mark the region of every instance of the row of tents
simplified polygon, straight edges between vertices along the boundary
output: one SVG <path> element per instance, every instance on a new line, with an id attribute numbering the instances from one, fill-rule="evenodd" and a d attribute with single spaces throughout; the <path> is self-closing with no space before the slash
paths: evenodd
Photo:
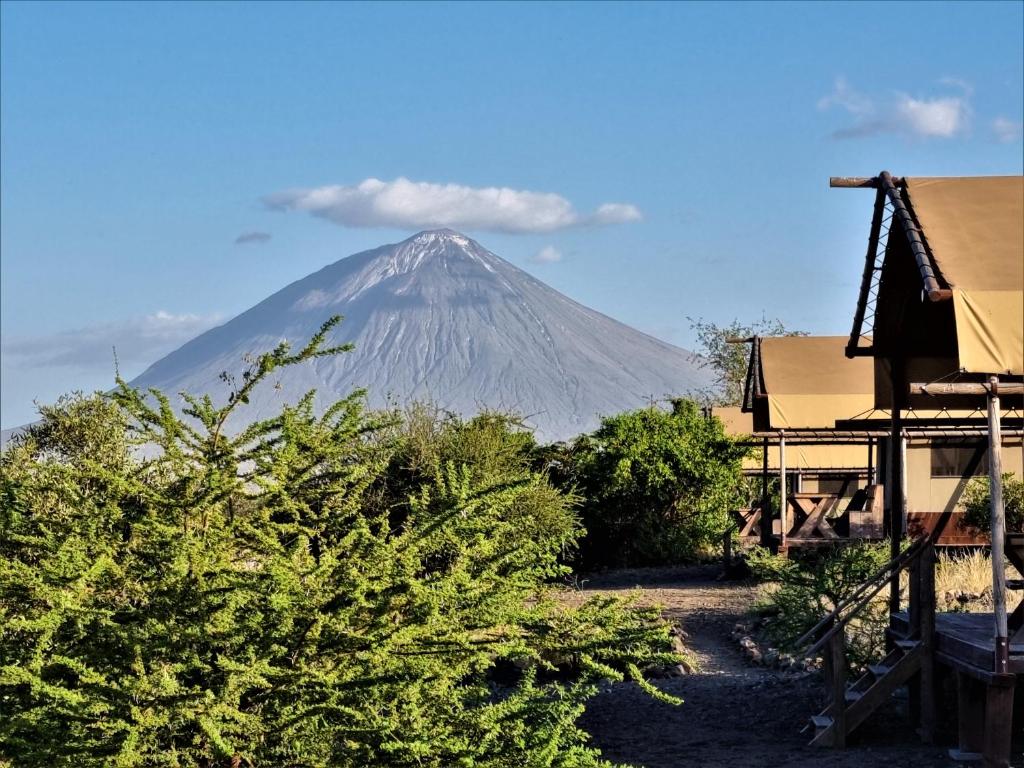
<path id="1" fill-rule="evenodd" d="M 731 435 L 744 436 L 759 449 L 744 465 L 745 473 L 762 478 L 761 500 L 739 513 L 741 533 L 782 549 L 831 543 L 834 539 L 933 534 L 940 546 L 988 542 L 988 531 L 965 528 L 960 519 L 964 491 L 973 476 L 988 476 L 998 460 L 1002 472 L 1024 477 L 1024 425 L 1021 390 L 1024 373 L 1024 177 L 895 178 L 885 171 L 872 179 L 832 179 L 832 186 L 874 189 L 875 202 L 861 287 L 849 337 L 792 336 L 735 340 L 751 347 L 742 407 L 713 409 Z M 989 410 L 996 402 L 999 438 L 993 445 Z"/>

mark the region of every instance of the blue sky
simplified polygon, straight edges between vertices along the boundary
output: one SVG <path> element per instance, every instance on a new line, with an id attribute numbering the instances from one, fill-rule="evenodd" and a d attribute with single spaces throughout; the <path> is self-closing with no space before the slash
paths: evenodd
<path id="1" fill-rule="evenodd" d="M 587 305 L 684 347 L 693 341 L 687 316 L 724 322 L 767 315 L 813 333 L 840 334 L 849 330 L 873 200 L 868 192 L 827 189 L 829 175 L 973 175 L 1022 173 L 1024 3 L 672 4 L 40 4 L 3 2 L 0 23 L 2 350 L 0 421 L 5 428 L 31 419 L 33 397 L 48 402 L 67 389 L 107 388 L 113 379 L 111 345 L 117 345 L 122 371 L 130 377 L 207 325 L 240 312 L 286 284 L 348 254 L 409 236 L 425 218 L 453 222 L 487 247 Z"/>

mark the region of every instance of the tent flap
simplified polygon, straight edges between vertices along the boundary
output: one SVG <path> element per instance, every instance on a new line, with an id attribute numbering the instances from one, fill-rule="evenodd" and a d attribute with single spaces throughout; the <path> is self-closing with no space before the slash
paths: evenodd
<path id="1" fill-rule="evenodd" d="M 1008 373 L 1016 375 L 1024 375 L 1024 292 L 1009 290 L 970 290 L 953 288 L 953 296 L 960 367 L 966 371 L 973 373 Z"/>

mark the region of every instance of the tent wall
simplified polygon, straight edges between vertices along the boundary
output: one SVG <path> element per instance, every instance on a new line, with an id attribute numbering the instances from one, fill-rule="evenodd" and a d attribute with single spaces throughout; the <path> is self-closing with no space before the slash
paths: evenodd
<path id="1" fill-rule="evenodd" d="M 907 451 L 907 512 L 922 512 L 933 513 L 962 511 L 962 494 L 971 477 L 932 477 L 932 452 L 933 448 L 932 444 L 914 442 L 910 444 Z M 1010 472 L 1019 477 L 1024 477 L 1024 450 L 1019 439 L 1003 441 L 1003 464 L 1004 472 Z"/>

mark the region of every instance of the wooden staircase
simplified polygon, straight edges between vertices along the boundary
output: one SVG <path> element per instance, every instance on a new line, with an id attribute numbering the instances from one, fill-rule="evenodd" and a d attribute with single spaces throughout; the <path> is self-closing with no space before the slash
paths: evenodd
<path id="1" fill-rule="evenodd" d="M 810 745 L 840 747 L 845 745 L 846 737 L 860 725 L 899 688 L 921 669 L 921 642 L 914 640 L 898 640 L 893 649 L 879 664 L 871 665 L 863 675 L 846 686 L 843 696 L 845 708 L 838 724 L 834 713 L 834 708 L 831 704 L 819 714 L 811 718 L 815 733 Z"/>
<path id="2" fill-rule="evenodd" d="M 934 681 L 932 648 L 934 627 L 934 549 L 932 540 L 926 537 L 916 541 L 857 589 L 797 642 L 798 647 L 816 639 L 807 652 L 809 656 L 823 650 L 825 679 L 829 686 L 829 705 L 810 721 L 815 733 L 810 745 L 843 748 L 848 736 L 901 687 L 913 681 L 912 700 L 919 702 L 920 732 L 925 742 L 932 739 L 934 727 L 934 712 L 928 703 L 933 701 L 931 687 Z M 888 654 L 880 662 L 871 665 L 856 679 L 848 682 L 845 649 L 845 626 L 865 608 L 884 586 L 898 582 L 900 572 L 906 567 L 910 572 L 910 637 L 891 637 Z"/>

